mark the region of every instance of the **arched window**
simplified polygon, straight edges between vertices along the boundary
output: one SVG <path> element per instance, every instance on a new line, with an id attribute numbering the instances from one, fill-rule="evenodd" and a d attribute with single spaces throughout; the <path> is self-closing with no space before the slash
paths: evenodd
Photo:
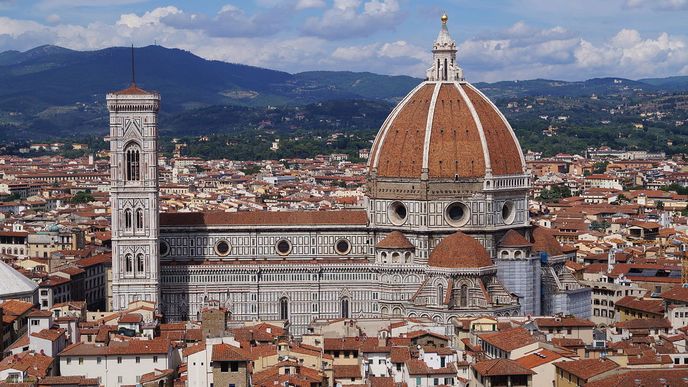
<path id="1" fill-rule="evenodd" d="M 444 76 L 443 80 L 448 80 L 448 68 L 447 64 L 448 62 L 446 57 L 444 60 Z"/>
<path id="2" fill-rule="evenodd" d="M 141 230 L 144 228 L 143 211 L 143 210 L 139 208 L 139 209 L 136 210 L 136 228 L 137 230 Z"/>
<path id="3" fill-rule="evenodd" d="M 444 292 L 443 286 L 440 283 L 437 288 L 437 305 L 442 305 Z"/>
<path id="4" fill-rule="evenodd" d="M 140 252 L 137 256 L 137 270 L 139 273 L 143 273 L 144 271 L 144 255 L 141 253 Z"/>
<path id="5" fill-rule="evenodd" d="M 124 213 L 125 223 L 125 229 L 127 230 L 131 230 L 133 222 L 132 221 L 132 213 L 131 209 L 126 209 Z"/>
<path id="6" fill-rule="evenodd" d="M 133 258 L 132 254 L 127 254 L 125 257 L 125 270 L 127 273 L 131 273 L 133 270 Z"/>
<path id="7" fill-rule="evenodd" d="M 289 309 L 288 300 L 286 297 L 282 297 L 279 301 L 279 316 L 281 320 L 287 320 L 289 315 Z"/>
<path id="8" fill-rule="evenodd" d="M 464 285 L 461 286 L 460 291 L 460 306 L 465 308 L 468 304 L 468 286 L 464 284 Z"/>
<path id="9" fill-rule="evenodd" d="M 125 173 L 125 179 L 128 181 L 140 181 L 140 151 L 137 145 L 131 145 L 126 148 L 125 153 L 126 160 Z"/>
<path id="10" fill-rule="evenodd" d="M 349 299 L 346 297 L 345 297 L 341 299 L 341 317 L 344 318 L 348 318 L 350 317 L 349 304 Z"/>

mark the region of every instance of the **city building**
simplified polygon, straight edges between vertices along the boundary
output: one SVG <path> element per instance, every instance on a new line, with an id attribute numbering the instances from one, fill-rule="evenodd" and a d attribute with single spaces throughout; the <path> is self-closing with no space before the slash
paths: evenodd
<path id="1" fill-rule="evenodd" d="M 201 310 L 210 302 L 218 302 L 231 311 L 233 320 L 289 320 L 291 334 L 302 335 L 311 321 L 318 318 L 400 316 L 428 318 L 445 325 L 447 334 L 453 332 L 452 319 L 485 315 L 502 316 L 553 311 L 587 317 L 590 313 L 590 293 L 562 270 L 564 261 L 572 259 L 553 238 L 530 227 L 528 204 L 530 179 L 518 140 L 503 115 L 487 97 L 465 80 L 456 59 L 457 50 L 443 16 L 441 30 L 433 46 L 433 60 L 425 81 L 412 90 L 393 110 L 381 128 L 370 151 L 368 185 L 365 209 L 310 212 L 169 212 L 158 215 L 157 120 L 160 96 L 135 86 L 107 95 L 110 118 L 113 294 L 112 308 L 119 311 L 135 300 L 154 301 L 169 320 L 199 319 Z M 521 278 L 521 271 L 533 274 Z"/>

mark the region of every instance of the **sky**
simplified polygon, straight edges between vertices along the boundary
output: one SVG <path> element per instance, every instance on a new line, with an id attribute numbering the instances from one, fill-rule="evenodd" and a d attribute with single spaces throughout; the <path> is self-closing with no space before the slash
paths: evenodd
<path id="1" fill-rule="evenodd" d="M 227 0 L 0 0 L 0 50 L 25 50 L 44 44 L 53 44 L 77 50 L 93 50 L 113 46 L 144 46 L 155 44 L 187 50 L 204 58 L 251 65 L 292 72 L 315 70 L 343 70 L 423 77 L 431 59 L 430 48 L 440 28 L 440 17 L 443 11 L 449 15 L 448 29 L 458 45 L 458 61 L 468 81 L 521 80 L 539 78 L 577 80 L 608 76 L 634 79 L 688 74 L 688 0 L 261 0 L 249 1 Z"/>

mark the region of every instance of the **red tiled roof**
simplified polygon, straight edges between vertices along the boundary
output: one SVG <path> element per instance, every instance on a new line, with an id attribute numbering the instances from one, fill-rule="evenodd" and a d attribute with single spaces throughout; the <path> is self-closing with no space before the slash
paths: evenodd
<path id="1" fill-rule="evenodd" d="M 432 267 L 461 269 L 462 268 L 477 268 L 488 267 L 493 265 L 491 258 L 486 249 L 475 238 L 458 231 L 441 240 L 437 246 L 432 251 L 428 260 L 428 265 Z"/>
<path id="2" fill-rule="evenodd" d="M 526 239 L 520 233 L 513 229 L 510 229 L 501 239 L 499 242 L 499 247 L 528 247 L 533 245 Z"/>
<path id="3" fill-rule="evenodd" d="M 509 359 L 491 359 L 477 362 L 473 367 L 481 376 L 497 376 L 520 375 L 531 375 L 536 373 L 532 370 L 521 365 L 517 362 Z"/>
<path id="4" fill-rule="evenodd" d="M 143 322 L 143 317 L 141 314 L 137 313 L 129 313 L 122 316 L 118 319 L 118 323 L 131 324 L 137 324 Z"/>
<path id="5" fill-rule="evenodd" d="M 535 252 L 545 252 L 550 255 L 555 256 L 564 254 L 560 243 L 555 238 L 551 229 L 543 228 L 545 227 L 536 226 L 532 228 L 533 245 L 532 250 Z"/>
<path id="6" fill-rule="evenodd" d="M 120 90 L 112 93 L 112 94 L 119 95 L 146 95 L 155 94 L 144 90 L 140 88 L 134 83 L 133 82 L 130 86 L 125 89 Z"/>
<path id="7" fill-rule="evenodd" d="M 53 342 L 57 340 L 64 335 L 65 331 L 64 329 L 60 328 L 58 329 L 44 329 L 38 332 L 35 332 L 31 334 L 31 336 L 47 340 Z"/>
<path id="8" fill-rule="evenodd" d="M 20 316 L 28 312 L 33 308 L 33 304 L 29 302 L 22 301 L 14 299 L 12 299 L 4 302 L 5 303 L 0 304 L 0 308 L 2 309 L 5 316 Z"/>
<path id="9" fill-rule="evenodd" d="M 408 347 L 398 347 L 394 346 L 396 347 L 391 347 L 390 352 L 390 358 L 391 362 L 396 363 L 402 363 L 410 359 L 411 355 Z"/>
<path id="10" fill-rule="evenodd" d="M 409 375 L 456 375 L 456 369 L 453 364 L 449 363 L 446 367 L 440 368 L 433 368 L 428 366 L 424 361 L 417 359 L 412 358 L 406 361 L 405 363 L 409 373 Z"/>
<path id="11" fill-rule="evenodd" d="M 559 354 L 549 350 L 545 348 L 541 348 L 541 349 L 537 351 L 522 357 L 516 360 L 517 363 L 523 367 L 530 369 L 532 369 L 541 365 L 555 361 L 563 357 Z"/>
<path id="12" fill-rule="evenodd" d="M 0 361 L 0 371 L 11 369 L 14 369 L 27 372 L 30 376 L 42 378 L 46 376 L 53 363 L 54 358 L 44 355 L 28 351 L 22 353 L 6 357 Z"/>
<path id="13" fill-rule="evenodd" d="M 514 328 L 492 333 L 479 334 L 480 339 L 504 351 L 508 352 L 537 342 L 538 340 L 530 334 L 530 332 L 524 328 L 520 327 Z"/>
<path id="14" fill-rule="evenodd" d="M 587 327 L 591 328 L 595 327 L 595 323 L 589 320 L 575 317 L 546 317 L 544 318 L 536 318 L 535 321 L 540 328 L 549 327 Z"/>
<path id="15" fill-rule="evenodd" d="M 357 379 L 362 378 L 362 373 L 360 365 L 333 365 L 333 374 L 335 379 Z"/>
<path id="16" fill-rule="evenodd" d="M 137 355 L 167 354 L 170 348 L 170 341 L 157 338 L 150 340 L 129 340 L 125 342 L 111 341 L 109 345 L 105 346 L 82 343 L 81 342 L 70 345 L 61 352 L 59 356 L 87 356 L 110 355 Z"/>
<path id="17" fill-rule="evenodd" d="M 586 381 L 592 377 L 599 375 L 617 368 L 619 368 L 619 365 L 613 361 L 608 359 L 583 359 L 579 360 L 555 363 L 555 366 L 578 377 Z"/>
<path id="18" fill-rule="evenodd" d="M 664 305 L 662 299 L 641 299 L 631 296 L 625 296 L 617 301 L 615 305 L 618 307 L 642 311 L 651 313 L 656 314 L 664 314 Z"/>
<path id="19" fill-rule="evenodd" d="M 248 361 L 249 358 L 240 348 L 234 347 L 228 344 L 223 343 L 213 345 L 212 356 L 212 361 Z"/>
<path id="20" fill-rule="evenodd" d="M 400 232 L 398 231 L 393 231 L 375 245 L 376 248 L 391 249 L 412 249 L 416 247 Z"/>
<path id="21" fill-rule="evenodd" d="M 688 369 L 684 368 L 641 369 L 635 368 L 631 369 L 623 369 L 618 373 L 586 383 L 584 387 L 616 387 L 639 386 L 679 386 L 686 385 L 686 378 L 688 378 Z"/>
<path id="22" fill-rule="evenodd" d="M 671 328 L 671 324 L 669 320 L 665 318 L 653 318 L 651 319 L 637 319 L 614 323 L 614 327 L 625 329 L 650 329 L 657 328 L 662 329 L 667 328 Z"/>
<path id="23" fill-rule="evenodd" d="M 668 290 L 661 293 L 660 297 L 666 300 L 673 301 L 677 301 L 683 303 L 688 303 L 688 288 L 681 286 L 675 286 Z"/>

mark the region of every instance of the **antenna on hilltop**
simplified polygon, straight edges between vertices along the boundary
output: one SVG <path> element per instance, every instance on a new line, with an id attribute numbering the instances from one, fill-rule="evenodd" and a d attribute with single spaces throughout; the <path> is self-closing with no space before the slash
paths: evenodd
<path id="1" fill-rule="evenodd" d="M 132 81 L 132 85 L 136 85 L 135 80 L 135 70 L 134 51 L 134 47 L 132 42 L 131 49 L 131 65 Z"/>

